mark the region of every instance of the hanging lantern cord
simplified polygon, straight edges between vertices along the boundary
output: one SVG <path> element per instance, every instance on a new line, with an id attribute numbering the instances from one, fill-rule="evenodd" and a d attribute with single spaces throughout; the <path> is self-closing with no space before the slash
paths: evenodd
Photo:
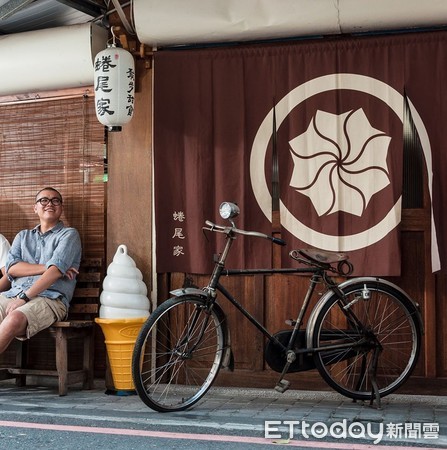
<path id="1" fill-rule="evenodd" d="M 119 38 L 115 35 L 114 28 L 112 25 L 110 29 L 111 30 L 112 38 L 112 42 L 111 46 L 114 47 L 116 47 L 116 40 L 118 39 L 119 42 Z M 110 43 L 110 40 L 109 41 Z"/>

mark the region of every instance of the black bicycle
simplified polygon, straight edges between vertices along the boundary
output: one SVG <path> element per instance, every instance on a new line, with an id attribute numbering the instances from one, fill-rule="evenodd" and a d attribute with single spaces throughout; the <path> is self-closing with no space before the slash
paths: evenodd
<path id="1" fill-rule="evenodd" d="M 203 289 L 183 288 L 171 292 L 173 297 L 159 305 L 144 324 L 137 338 L 133 354 L 132 365 L 133 380 L 137 393 L 146 405 L 159 412 L 178 411 L 184 410 L 195 404 L 204 396 L 215 380 L 221 367 L 231 367 L 232 361 L 229 330 L 225 314 L 217 301 L 219 293 L 239 310 L 266 338 L 265 359 L 269 366 L 281 375 L 275 389 L 283 393 L 291 384 L 285 379 L 286 373 L 317 369 L 329 386 L 345 396 L 355 400 L 375 400 L 380 408 L 380 399 L 398 389 L 408 378 L 416 365 L 420 351 L 423 327 L 419 306 L 401 288 L 386 280 L 374 277 L 355 277 L 338 284 L 330 274 L 346 276 L 353 272 L 346 254 L 321 251 L 316 249 L 294 250 L 289 253 L 292 258 L 305 266 L 288 269 L 228 270 L 224 266 L 231 247 L 238 234 L 264 238 L 276 244 L 285 245 L 282 240 L 262 233 L 238 229 L 232 219 L 240 213 L 237 205 L 225 202 L 220 206 L 220 215 L 231 223 L 226 227 L 207 221 L 204 229 L 226 235 L 226 242 L 207 285 Z M 275 273 L 297 273 L 310 275 L 310 283 L 296 320 L 287 320 L 290 329 L 272 334 L 242 306 L 220 282 L 221 276 Z M 313 308 L 309 307 L 316 285 L 325 284 L 325 292 Z M 309 309 L 307 327 L 302 326 Z"/>

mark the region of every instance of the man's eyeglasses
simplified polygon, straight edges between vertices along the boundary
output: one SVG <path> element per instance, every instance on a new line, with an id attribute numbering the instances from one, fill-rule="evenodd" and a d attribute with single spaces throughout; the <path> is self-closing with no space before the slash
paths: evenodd
<path id="1" fill-rule="evenodd" d="M 59 206 L 62 204 L 62 200 L 61 199 L 56 197 L 50 199 L 46 197 L 45 197 L 38 199 L 35 204 L 39 203 L 43 206 L 47 206 L 50 202 L 53 206 Z"/>

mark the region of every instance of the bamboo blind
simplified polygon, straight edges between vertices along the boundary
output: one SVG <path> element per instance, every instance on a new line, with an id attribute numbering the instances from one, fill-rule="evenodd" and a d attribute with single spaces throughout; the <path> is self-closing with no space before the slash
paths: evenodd
<path id="1" fill-rule="evenodd" d="M 84 256 L 104 257 L 104 218 L 105 210 L 104 163 L 105 143 L 104 128 L 96 119 L 93 99 L 85 96 L 81 96 L 74 98 L 31 102 L 23 104 L 0 105 L 0 231 L 11 243 L 18 230 L 32 228 L 39 222 L 33 208 L 35 195 L 43 187 L 52 186 L 60 191 L 64 200 L 64 212 L 62 218 L 65 225 L 75 227 L 79 232 L 82 240 Z"/>

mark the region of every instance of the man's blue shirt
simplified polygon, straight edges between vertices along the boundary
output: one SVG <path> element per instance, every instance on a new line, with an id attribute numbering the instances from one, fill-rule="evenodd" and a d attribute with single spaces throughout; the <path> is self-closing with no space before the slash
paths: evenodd
<path id="1" fill-rule="evenodd" d="M 55 227 L 43 234 L 40 231 L 40 224 L 31 230 L 21 230 L 15 238 L 9 251 L 6 263 L 7 274 L 10 267 L 19 262 L 25 262 L 33 264 L 43 264 L 48 268 L 55 265 L 64 275 L 70 267 L 79 268 L 81 257 L 81 242 L 79 234 L 76 229 L 64 226 L 60 221 Z M 62 276 L 46 290 L 38 295 L 54 299 L 60 297 L 67 307 L 71 301 L 77 280 L 70 280 L 67 276 Z M 11 282 L 11 289 L 2 294 L 7 297 L 14 297 L 31 286 L 41 275 L 14 278 L 8 275 Z"/>

